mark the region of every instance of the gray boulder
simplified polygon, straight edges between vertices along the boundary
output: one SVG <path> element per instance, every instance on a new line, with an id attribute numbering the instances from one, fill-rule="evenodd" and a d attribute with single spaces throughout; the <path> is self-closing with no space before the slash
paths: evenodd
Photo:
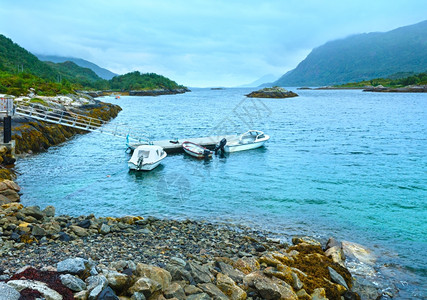
<path id="1" fill-rule="evenodd" d="M 77 277 L 70 274 L 64 274 L 66 275 L 61 275 L 60 277 L 62 284 L 71 290 L 75 292 L 78 292 L 86 289 L 86 285 L 84 281 Z"/>
<path id="2" fill-rule="evenodd" d="M 193 278 L 196 283 L 208 283 L 213 282 L 214 278 L 209 269 L 207 266 L 198 265 L 197 263 L 193 262 L 188 262 L 185 268 L 187 270 L 190 272 Z"/>
<path id="3" fill-rule="evenodd" d="M 13 288 L 6 284 L 7 283 L 0 282 L 0 300 L 18 300 L 20 297 L 20 293 Z"/>
<path id="4" fill-rule="evenodd" d="M 57 271 L 61 273 L 78 274 L 82 272 L 86 269 L 85 264 L 88 261 L 82 258 L 70 258 L 65 260 L 58 263 L 57 266 Z"/>
<path id="5" fill-rule="evenodd" d="M 27 207 L 23 207 L 25 208 L 21 209 L 21 213 L 25 214 L 24 215 L 33 217 L 38 220 L 40 220 L 44 218 L 45 214 L 41 211 L 39 206 L 31 206 Z"/>
<path id="6" fill-rule="evenodd" d="M 111 288 L 107 286 L 107 287 L 103 289 L 99 295 L 98 294 L 97 300 L 119 300 L 118 296 L 115 293 Z"/>

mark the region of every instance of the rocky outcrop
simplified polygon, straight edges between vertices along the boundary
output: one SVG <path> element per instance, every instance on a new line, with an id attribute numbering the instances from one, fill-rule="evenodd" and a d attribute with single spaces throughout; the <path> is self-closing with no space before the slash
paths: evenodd
<path id="1" fill-rule="evenodd" d="M 270 88 L 265 88 L 257 91 L 251 92 L 252 93 L 246 95 L 247 97 L 254 98 L 286 98 L 295 97 L 299 96 L 295 93 L 291 91 L 287 91 L 286 89 L 279 87 L 274 87 Z"/>
<path id="2" fill-rule="evenodd" d="M 12 139 L 16 141 L 16 146 L 15 150 L 17 154 L 42 152 L 52 146 L 57 145 L 64 142 L 76 134 L 87 133 L 85 131 L 61 125 L 48 123 L 40 121 L 25 121 L 14 125 L 12 132 Z M 119 106 L 107 103 L 97 101 L 95 104 L 81 106 L 79 110 L 86 113 L 88 117 L 96 118 L 107 121 L 117 116 L 121 109 Z"/>

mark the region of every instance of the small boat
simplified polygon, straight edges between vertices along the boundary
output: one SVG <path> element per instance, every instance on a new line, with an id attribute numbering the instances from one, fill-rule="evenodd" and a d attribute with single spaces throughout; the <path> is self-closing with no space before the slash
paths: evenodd
<path id="1" fill-rule="evenodd" d="M 167 155 L 163 148 L 159 146 L 155 145 L 141 145 L 136 147 L 131 158 L 128 162 L 128 165 L 131 170 L 141 170 L 148 171 L 153 169 L 157 167 L 160 163 Z"/>
<path id="2" fill-rule="evenodd" d="M 208 158 L 212 157 L 213 152 L 202 146 L 194 143 L 192 142 L 186 141 L 182 143 L 183 150 L 188 154 L 194 157 L 199 158 Z"/>
<path id="3" fill-rule="evenodd" d="M 120 99 L 120 97 L 121 96 L 117 95 L 116 94 L 115 99 Z"/>
<path id="4" fill-rule="evenodd" d="M 221 150 L 223 149 L 224 152 L 234 152 L 246 150 L 255 149 L 260 147 L 264 145 L 270 138 L 270 136 L 265 134 L 261 131 L 257 130 L 249 130 L 240 136 L 238 140 L 231 141 L 220 146 Z"/>

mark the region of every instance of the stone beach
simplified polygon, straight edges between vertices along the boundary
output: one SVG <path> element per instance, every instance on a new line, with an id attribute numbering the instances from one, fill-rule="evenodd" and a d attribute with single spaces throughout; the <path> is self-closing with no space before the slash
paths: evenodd
<path id="1" fill-rule="evenodd" d="M 332 237 L 326 244 L 309 237 L 295 237 L 285 242 L 271 238 L 272 233 L 257 231 L 247 227 L 227 224 L 213 224 L 206 221 L 160 219 L 148 216 L 119 216 L 99 217 L 89 214 L 76 217 L 56 214 L 54 206 L 41 208 L 37 206 L 25 207 L 19 202 L 20 187 L 13 182 L 14 173 L 4 167 L 0 186 L 0 299 L 207 299 L 361 299 L 370 299 L 381 295 L 379 289 L 370 289 L 369 293 L 354 282 L 346 264 L 346 257 L 357 257 L 361 260 L 366 259 L 366 250 L 353 243 L 336 241 Z M 38 121 L 29 126 L 25 122 L 14 127 L 15 140 L 25 141 L 19 149 L 20 154 L 42 151 L 82 131 L 70 132 L 59 125 L 48 125 Z M 116 116 L 121 109 L 117 107 L 97 102 L 87 108 L 90 113 L 106 120 Z M 4 162 L 15 162 L 7 149 L 0 149 Z"/>
<path id="2" fill-rule="evenodd" d="M 75 298 L 82 299 L 129 299 L 297 299 L 358 299 L 358 295 L 350 290 L 352 285 L 351 275 L 344 266 L 341 244 L 331 239 L 323 252 L 320 242 L 308 237 L 294 237 L 291 245 L 270 239 L 267 234 L 244 227 L 192 221 L 163 220 L 152 217 L 97 218 L 92 215 L 76 217 L 64 216 L 55 216 L 55 208 L 51 205 L 42 210 L 38 206 L 24 207 L 19 203 L 13 202 L 1 206 L 0 213 L 1 238 L 0 255 L 0 277 L 7 285 L 20 291 L 20 287 L 43 280 L 43 274 L 31 281 L 28 275 L 21 275 L 23 268 L 33 267 L 32 274 L 39 270 L 60 276 L 63 285 L 73 292 Z M 99 297 L 99 293 L 107 293 L 114 298 Z M 32 285 L 31 290 L 41 290 Z M 62 299 L 58 297 L 49 298 L 41 292 L 48 299 Z"/>

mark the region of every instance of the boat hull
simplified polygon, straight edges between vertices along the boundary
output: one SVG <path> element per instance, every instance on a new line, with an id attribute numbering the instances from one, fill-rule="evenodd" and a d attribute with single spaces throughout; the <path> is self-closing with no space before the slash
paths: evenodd
<path id="1" fill-rule="evenodd" d="M 185 153 L 196 158 L 202 159 L 204 158 L 208 158 L 212 157 L 213 152 L 211 151 L 210 151 L 204 147 L 191 142 L 184 142 L 182 145 L 182 147 Z M 205 151 L 209 151 L 209 155 L 205 155 Z"/>
<path id="2" fill-rule="evenodd" d="M 133 163 L 129 162 L 128 163 L 129 168 L 130 170 L 141 171 L 148 171 L 152 170 L 158 166 L 161 162 L 161 160 L 155 163 L 149 164 L 145 164 L 139 167 Z"/>
<path id="3" fill-rule="evenodd" d="M 245 144 L 238 144 L 232 145 L 234 144 L 226 145 L 224 147 L 224 151 L 228 153 L 254 149 L 261 147 L 267 142 L 265 141 L 262 141 L 253 143 Z"/>

